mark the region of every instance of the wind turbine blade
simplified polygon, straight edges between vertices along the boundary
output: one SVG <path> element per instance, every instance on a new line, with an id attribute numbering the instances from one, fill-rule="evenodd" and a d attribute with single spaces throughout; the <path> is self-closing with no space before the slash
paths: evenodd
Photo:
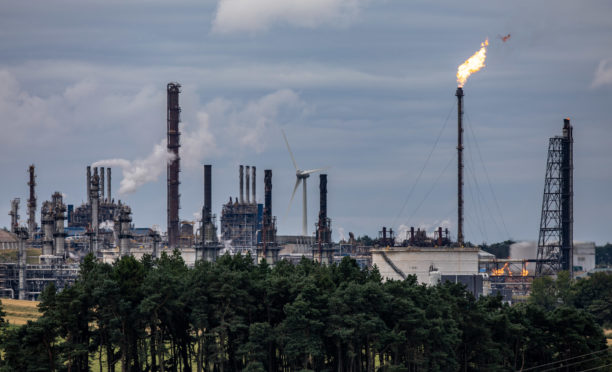
<path id="1" fill-rule="evenodd" d="M 290 210 L 293 198 L 294 198 L 296 191 L 298 188 L 300 181 L 300 180 L 298 177 L 296 180 L 296 183 L 294 187 L 292 195 L 290 199 L 287 211 L 287 215 Z"/>
<path id="2" fill-rule="evenodd" d="M 283 129 L 281 129 L 284 139 L 290 155 L 296 171 L 298 170 L 298 167 L 293 155 L 290 147 L 285 133 Z"/>
<path id="3" fill-rule="evenodd" d="M 310 174 L 327 170 L 330 168 L 328 167 L 324 167 L 326 168 L 321 168 L 309 170 L 302 171 L 299 173 L 304 174 Z"/>

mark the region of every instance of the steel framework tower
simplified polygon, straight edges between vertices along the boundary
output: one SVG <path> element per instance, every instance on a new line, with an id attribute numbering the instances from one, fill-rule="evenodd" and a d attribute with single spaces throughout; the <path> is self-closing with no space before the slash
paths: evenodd
<path id="1" fill-rule="evenodd" d="M 563 135 L 550 138 L 546 171 L 538 246 L 536 268 L 536 276 L 553 275 L 560 271 L 569 271 L 572 275 L 573 267 L 573 134 L 569 119 L 564 119 Z"/>

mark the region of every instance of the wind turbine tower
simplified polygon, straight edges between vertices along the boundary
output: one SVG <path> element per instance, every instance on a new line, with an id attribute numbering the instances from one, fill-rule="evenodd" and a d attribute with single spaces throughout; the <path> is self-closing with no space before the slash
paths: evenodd
<path id="1" fill-rule="evenodd" d="M 308 236 L 307 211 L 307 179 L 310 175 L 310 174 L 326 170 L 328 168 L 322 168 L 307 170 L 303 170 L 299 169 L 296 162 L 284 131 L 282 131 L 283 136 L 296 171 L 296 181 L 289 204 L 289 209 L 301 181 L 303 187 L 303 198 L 302 221 L 302 236 Z"/>

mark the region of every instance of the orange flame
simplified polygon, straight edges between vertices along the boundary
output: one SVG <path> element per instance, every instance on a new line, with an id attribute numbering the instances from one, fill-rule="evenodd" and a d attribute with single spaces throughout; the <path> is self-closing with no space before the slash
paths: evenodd
<path id="1" fill-rule="evenodd" d="M 508 272 L 510 276 L 512 274 L 508 268 L 509 264 L 507 263 L 505 263 L 503 267 L 499 269 L 492 269 L 491 275 L 494 276 L 502 276 L 507 269 Z"/>
<path id="2" fill-rule="evenodd" d="M 457 76 L 458 87 L 463 87 L 468 77 L 473 73 L 478 71 L 486 65 L 484 64 L 486 57 L 486 49 L 488 45 L 488 39 L 486 39 L 485 42 L 481 43 L 481 47 L 479 51 L 478 51 L 467 60 L 463 64 L 458 67 Z"/>
<path id="3" fill-rule="evenodd" d="M 529 272 L 526 267 L 526 263 L 524 261 L 523 264 L 521 275 L 524 276 L 528 276 Z"/>

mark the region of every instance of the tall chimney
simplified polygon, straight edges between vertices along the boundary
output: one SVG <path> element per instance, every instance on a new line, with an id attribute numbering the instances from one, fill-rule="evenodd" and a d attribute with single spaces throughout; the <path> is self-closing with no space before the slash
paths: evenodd
<path id="1" fill-rule="evenodd" d="M 320 194 L 320 208 L 319 217 L 320 221 L 323 221 L 327 219 L 327 175 L 325 174 L 321 174 L 319 175 L 320 181 L 320 186 L 319 184 Z"/>
<path id="2" fill-rule="evenodd" d="M 570 119 L 567 117 L 564 121 L 562 147 L 561 172 L 561 242 L 562 264 L 562 270 L 569 271 L 573 278 L 573 129 L 570 123 Z"/>
<path id="3" fill-rule="evenodd" d="M 169 83 L 167 86 L 167 146 L 168 152 L 172 154 L 174 158 L 167 164 L 167 210 L 168 214 L 167 219 L 168 244 L 171 249 L 178 247 L 179 237 L 179 182 L 180 160 L 179 154 L 180 140 L 179 124 L 180 118 L 180 110 L 179 102 L 180 84 L 176 83 Z"/>
<path id="4" fill-rule="evenodd" d="M 33 239 L 36 229 L 36 223 L 35 219 L 36 211 L 36 207 L 37 201 L 35 193 L 35 188 L 36 184 L 35 179 L 35 168 L 33 164 L 29 166 L 29 180 L 28 184 L 29 188 L 28 211 L 28 228 L 30 236 Z"/>
<path id="5" fill-rule="evenodd" d="M 105 176 L 105 168 L 103 167 L 101 167 L 100 172 L 100 186 L 99 184 L 100 192 L 100 199 L 101 203 L 104 203 L 105 201 Z"/>
<path id="6" fill-rule="evenodd" d="M 243 174 L 243 165 L 240 165 L 239 168 L 239 181 L 240 185 L 239 190 L 240 191 L 239 196 L 239 203 L 242 204 L 244 200 L 243 197 L 243 183 L 244 179 Z"/>
<path id="7" fill-rule="evenodd" d="M 245 196 L 245 200 L 247 204 L 250 204 L 250 166 L 246 166 L 245 173 L 246 177 L 245 182 L 246 189 Z"/>
<path id="8" fill-rule="evenodd" d="M 256 196 L 256 167 L 254 166 L 251 167 L 252 173 L 252 203 L 256 204 L 257 203 Z"/>
<path id="9" fill-rule="evenodd" d="M 211 223 L 212 213 L 211 190 L 211 165 L 204 165 L 204 212 L 202 217 L 203 219 L 203 223 L 206 224 Z"/>
<path id="10" fill-rule="evenodd" d="M 107 194 L 108 202 L 110 203 L 112 202 L 111 189 L 111 167 L 107 168 Z"/>
<path id="11" fill-rule="evenodd" d="M 264 170 L 265 198 L 264 202 L 263 219 L 263 228 L 262 226 L 263 234 L 262 240 L 265 249 L 267 244 L 273 243 L 275 240 L 275 234 L 273 222 L 272 217 L 272 170 Z"/>
<path id="12" fill-rule="evenodd" d="M 458 143 L 457 147 L 458 155 L 458 229 L 457 242 L 460 248 L 462 247 L 464 242 L 463 229 L 463 160 L 462 156 L 463 146 L 463 138 L 462 117 L 463 115 L 462 102 L 464 94 L 462 88 L 458 87 L 456 91 L 456 95 L 458 102 Z"/>
<path id="13" fill-rule="evenodd" d="M 86 173 L 87 181 L 86 185 L 87 195 L 86 195 L 88 202 L 88 204 L 91 204 L 91 198 L 90 200 L 91 194 L 91 176 L 92 178 L 91 170 L 91 166 L 87 166 L 87 175 Z"/>
<path id="14" fill-rule="evenodd" d="M 94 174 L 92 178 L 91 185 L 91 192 L 90 196 L 91 204 L 91 227 L 93 235 L 93 249 L 89 249 L 96 254 L 98 253 L 98 245 L 99 215 L 99 176 L 96 168 L 94 168 Z"/>
<path id="15" fill-rule="evenodd" d="M 317 226 L 317 239 L 319 243 L 320 255 L 321 257 L 321 250 L 320 243 L 331 243 L 331 224 L 328 218 L 327 213 L 327 174 L 319 174 L 320 181 L 319 185 L 320 193 L 320 199 L 319 220 Z M 320 260 L 322 259 L 320 256 Z"/>

